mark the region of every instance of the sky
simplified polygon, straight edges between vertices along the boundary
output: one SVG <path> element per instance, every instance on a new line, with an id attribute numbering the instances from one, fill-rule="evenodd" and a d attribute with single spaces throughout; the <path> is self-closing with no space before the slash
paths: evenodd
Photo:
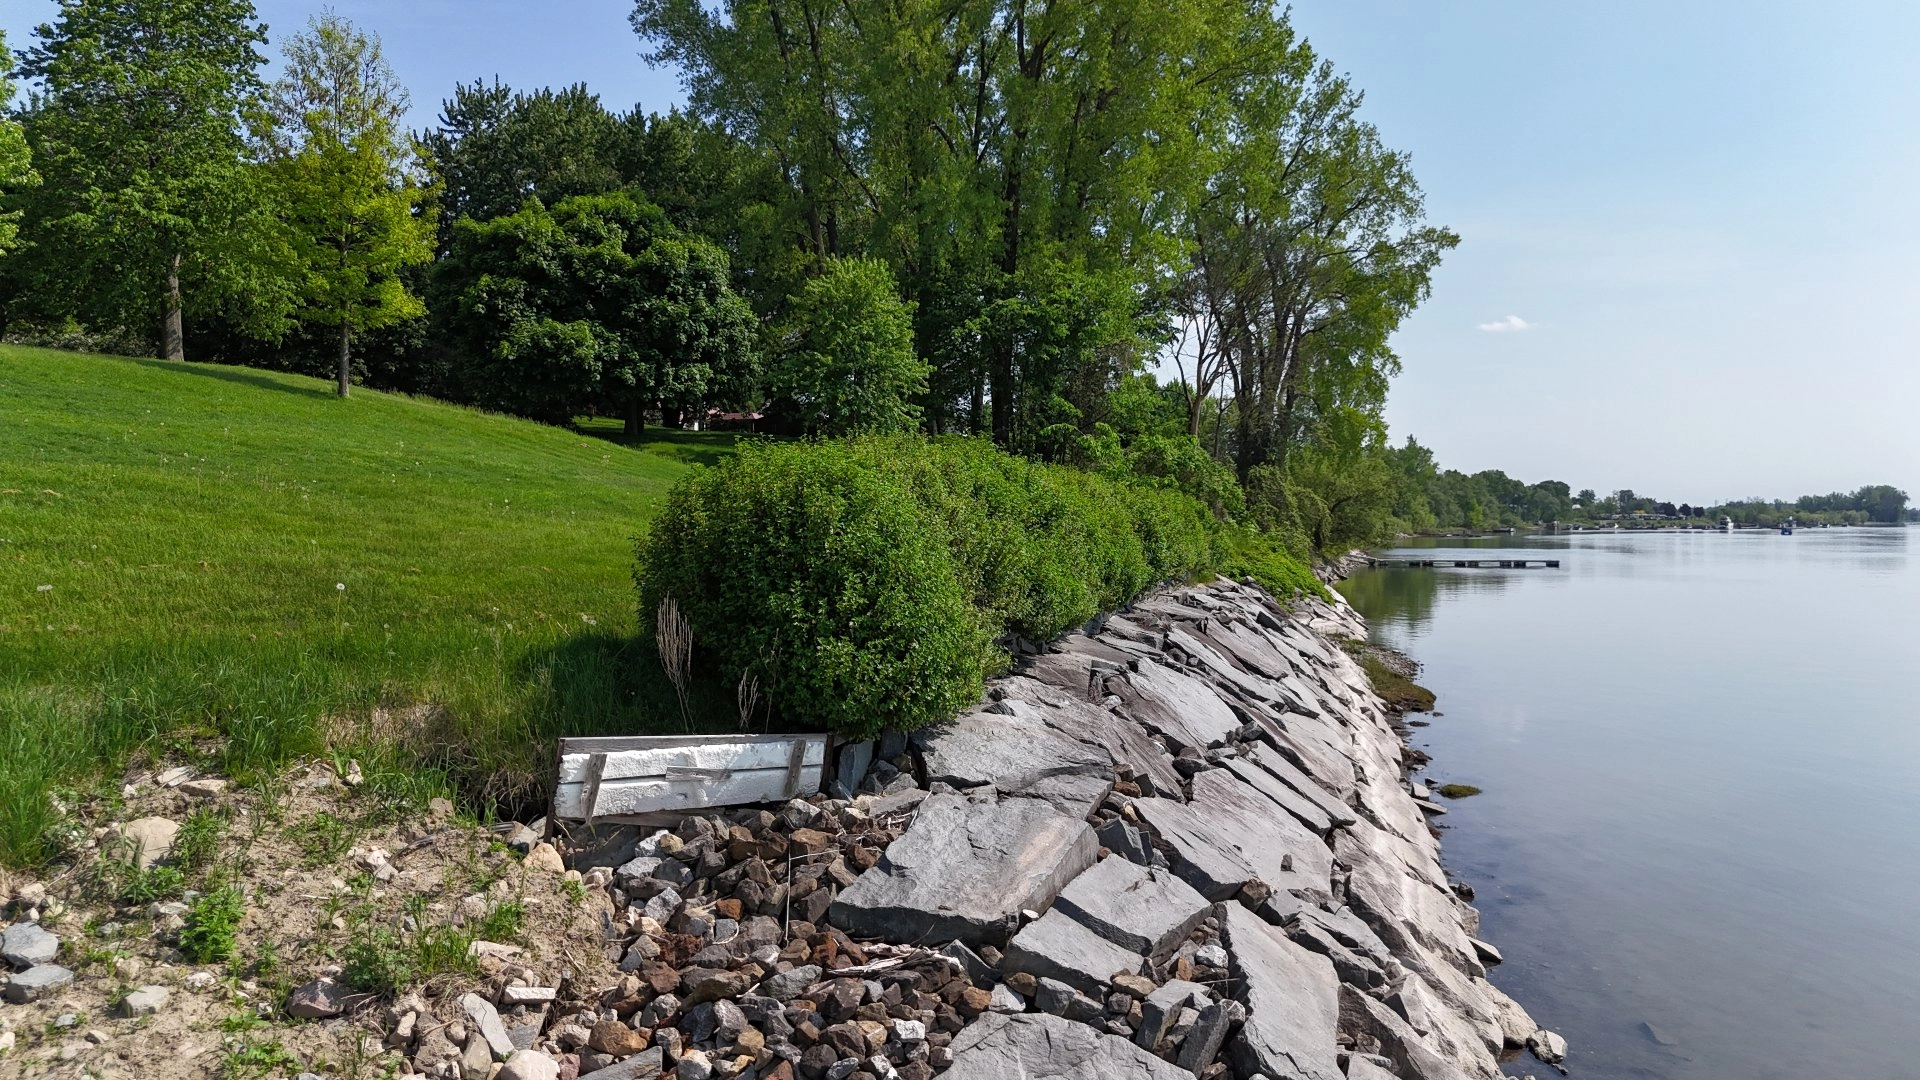
<path id="1" fill-rule="evenodd" d="M 1893 482 L 1920 497 L 1920 270 L 1920 67 L 1910 55 L 1920 36 L 1920 5 L 1906 0 L 1554 3 L 1520 0 L 1298 0 L 1294 25 L 1368 96 L 1364 112 L 1391 146 L 1410 152 L 1432 218 L 1464 238 L 1435 275 L 1433 294 L 1394 339 L 1404 366 L 1387 408 L 1395 440 L 1413 434 L 1448 466 L 1696 502 L 1801 494 Z M 334 10 L 383 35 L 390 61 L 413 94 L 413 125 L 428 126 L 455 83 L 497 76 L 517 88 L 585 81 L 611 106 L 665 109 L 682 99 L 675 74 L 647 67 L 627 22 L 628 0 L 334 0 Z M 52 0 L 3 0 L 0 25 L 15 48 L 57 10 Z M 300 28 L 319 5 L 293 0 L 255 0 L 275 40 Z"/>

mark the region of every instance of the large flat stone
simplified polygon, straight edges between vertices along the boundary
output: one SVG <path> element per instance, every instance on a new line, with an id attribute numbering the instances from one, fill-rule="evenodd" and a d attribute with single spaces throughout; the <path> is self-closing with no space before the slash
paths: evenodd
<path id="1" fill-rule="evenodd" d="M 58 953 L 60 942 L 58 938 L 35 923 L 25 922 L 10 926 L 0 933 L 0 957 L 17 969 L 25 969 L 54 960 Z"/>
<path id="2" fill-rule="evenodd" d="M 1223 770 L 1199 772 L 1192 780 L 1193 800 L 1185 804 L 1163 799 L 1135 800 L 1134 809 L 1176 853 L 1175 871 L 1206 898 L 1216 901 L 1230 899 L 1249 880 L 1257 879 L 1276 890 L 1303 889 L 1316 896 L 1329 894 L 1332 854 L 1323 841 L 1287 814 Z"/>
<path id="3" fill-rule="evenodd" d="M 1089 747 L 1052 729 L 1037 715 L 1037 707 L 1022 709 L 998 703 L 985 709 L 963 714 L 949 724 L 915 733 L 914 739 L 922 748 L 927 780 L 964 788 L 993 784 L 1004 790 L 1023 788 L 1046 778 L 1067 775 L 1100 775 L 1112 778 L 1111 758 L 1105 751 Z"/>
<path id="4" fill-rule="evenodd" d="M 1248 749 L 1243 756 L 1248 761 L 1269 774 L 1281 784 L 1314 804 L 1329 820 L 1334 827 L 1344 827 L 1354 824 L 1358 817 L 1353 809 L 1289 760 L 1270 747 L 1256 744 Z"/>
<path id="5" fill-rule="evenodd" d="M 1071 818 L 1084 819 L 1103 803 L 1112 790 L 1113 782 L 1109 777 L 1094 775 L 1057 775 L 1042 778 L 1017 788 L 1003 790 L 1003 794 L 1012 797 L 1038 799 L 1053 807 L 1056 811 Z"/>
<path id="6" fill-rule="evenodd" d="M 1235 968 L 1243 980 L 1248 1017 L 1230 1048 L 1231 1061 L 1241 1075 L 1261 1074 L 1286 1080 L 1341 1080 L 1336 1043 L 1340 1017 L 1340 987 L 1330 961 L 1300 948 L 1239 904 L 1227 905 L 1223 927 Z"/>
<path id="7" fill-rule="evenodd" d="M 1223 744 L 1242 725 L 1238 716 L 1210 685 L 1157 661 L 1143 658 L 1122 679 L 1109 681 L 1123 701 L 1122 712 L 1180 744 L 1201 749 Z"/>
<path id="8" fill-rule="evenodd" d="M 1382 1054 L 1394 1062 L 1398 1075 L 1406 1080 L 1471 1080 L 1472 1074 L 1449 1061 L 1423 1040 L 1419 1034 L 1388 1006 L 1352 986 L 1341 986 L 1339 993 L 1339 1030 L 1352 1035 L 1368 1035 L 1379 1042 Z"/>
<path id="9" fill-rule="evenodd" d="M 1055 979 L 1093 997 L 1103 998 L 1114 974 L 1139 974 L 1143 966 L 1143 955 L 1105 939 L 1056 907 L 1015 934 L 1005 951 L 1000 967 L 1007 973 L 1028 972 L 1038 977 Z"/>
<path id="10" fill-rule="evenodd" d="M 1045 910 L 1065 885 L 1094 862 L 1099 841 L 1086 822 L 1067 817 L 1037 798 L 975 803 L 956 795 L 931 795 L 922 804 L 913 824 L 855 884 L 840 891 L 829 912 L 829 922 L 851 934 L 897 942 L 939 943 L 950 940 L 1003 946 L 1017 926 L 1022 909 Z"/>
<path id="11" fill-rule="evenodd" d="M 1065 1019 L 1047 1014 L 989 1014 L 964 1028 L 951 1044 L 955 1061 L 942 1080 L 1186 1080 L 1193 1080 L 1194 1074 L 1150 1054 L 1123 1039 Z"/>
<path id="12" fill-rule="evenodd" d="M 1081 874 L 1062 891 L 1054 907 L 1106 940 L 1130 951 L 1158 958 L 1174 950 L 1206 916 L 1212 903 L 1174 874 L 1111 856 Z"/>
<path id="13" fill-rule="evenodd" d="M 1182 780 L 1173 767 L 1172 759 L 1139 723 L 1079 699 L 1064 689 L 1024 676 L 1016 676 L 1001 683 L 1008 700 L 1027 700 L 1045 707 L 1039 718 L 1058 733 L 1109 754 L 1115 764 L 1129 768 L 1142 785 L 1148 795 L 1178 792 Z"/>
<path id="14" fill-rule="evenodd" d="M 1270 800 L 1278 807 L 1293 816 L 1295 820 L 1317 835 L 1327 836 L 1334 827 L 1330 816 L 1315 803 L 1281 782 L 1268 771 L 1241 757 L 1226 758 L 1225 767 L 1243 782 Z"/>
<path id="15" fill-rule="evenodd" d="M 74 972 L 64 967 L 51 964 L 42 964 L 12 976 L 4 991 L 5 1001 L 16 1004 L 25 1004 L 43 999 L 72 984 L 74 980 Z"/>

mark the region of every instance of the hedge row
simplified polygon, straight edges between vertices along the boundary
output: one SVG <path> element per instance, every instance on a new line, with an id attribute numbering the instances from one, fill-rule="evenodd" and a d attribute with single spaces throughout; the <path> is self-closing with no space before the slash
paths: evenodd
<path id="1" fill-rule="evenodd" d="M 642 626 L 651 626 L 661 601 L 673 597 L 694 631 L 696 667 L 731 682 L 752 676 L 785 723 L 865 738 L 887 728 L 909 730 L 950 717 L 979 700 L 985 678 L 1005 665 L 1007 633 L 1042 643 L 1171 579 L 1190 580 L 1222 573 L 1253 577 L 1282 595 L 1320 587 L 1308 571 L 1262 536 L 1219 521 L 1200 502 L 1173 489 L 1109 480 L 1074 468 L 1035 463 L 1000 451 L 982 439 L 898 436 L 825 442 L 757 443 L 679 483 L 637 551 Z"/>

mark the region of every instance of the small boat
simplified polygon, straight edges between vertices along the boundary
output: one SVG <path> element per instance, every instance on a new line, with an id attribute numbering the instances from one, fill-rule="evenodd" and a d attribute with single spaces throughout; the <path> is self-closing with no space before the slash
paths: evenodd
<path id="1" fill-rule="evenodd" d="M 1781 523 L 1779 529 L 1780 535 L 1784 535 L 1788 536 L 1793 535 L 1794 529 L 1794 522 L 1791 518 Z"/>
<path id="2" fill-rule="evenodd" d="M 1719 529 L 1725 533 L 1732 533 L 1735 527 L 1731 517 L 1723 516 Z"/>

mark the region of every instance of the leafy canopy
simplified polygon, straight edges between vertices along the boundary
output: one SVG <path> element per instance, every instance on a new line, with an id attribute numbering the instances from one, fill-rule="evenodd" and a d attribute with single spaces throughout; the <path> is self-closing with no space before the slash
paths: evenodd
<path id="1" fill-rule="evenodd" d="M 840 259 L 829 262 L 824 273 L 808 281 L 799 294 L 792 298 L 780 336 L 780 356 L 770 375 L 768 393 L 791 409 L 799 426 L 809 434 L 841 435 L 857 432 L 902 432 L 917 429 L 920 413 L 916 400 L 926 389 L 929 366 L 914 354 L 912 305 L 901 300 L 894 277 L 884 264 L 872 259 Z"/>
<path id="2" fill-rule="evenodd" d="M 42 179 L 27 217 L 35 257 L 29 275 L 42 303 L 101 325 L 149 335 L 178 312 L 227 315 L 268 338 L 284 330 L 291 299 L 275 201 L 263 174 L 247 158 L 243 128 L 262 106 L 259 47 L 267 39 L 250 0 L 66 0 L 54 22 L 36 28 L 37 43 L 23 54 L 22 73 L 43 86 L 25 110 L 27 132 Z M 176 317 L 162 337 L 170 352 L 178 348 Z"/>

